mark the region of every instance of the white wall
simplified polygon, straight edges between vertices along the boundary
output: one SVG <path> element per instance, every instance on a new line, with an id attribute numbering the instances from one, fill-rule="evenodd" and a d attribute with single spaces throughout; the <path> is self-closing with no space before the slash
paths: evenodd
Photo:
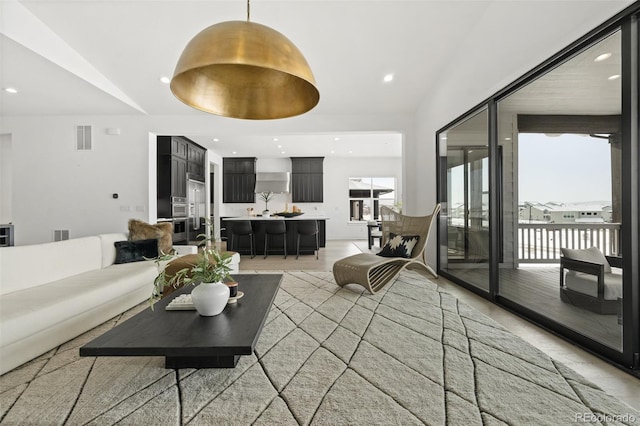
<path id="1" fill-rule="evenodd" d="M 129 217 L 145 220 L 148 216 L 149 185 L 149 130 L 143 121 L 137 118 L 119 117 L 26 117 L 3 119 L 3 126 L 12 133 L 14 167 L 13 172 L 13 221 L 15 225 L 16 245 L 30 244 L 53 241 L 53 229 L 68 229 L 72 238 L 102 233 L 126 231 Z M 76 151 L 75 138 L 75 125 L 91 124 L 93 128 L 93 151 Z M 106 136 L 105 129 L 109 127 L 121 128 L 120 136 Z M 112 198 L 112 193 L 118 193 L 119 199 Z"/>

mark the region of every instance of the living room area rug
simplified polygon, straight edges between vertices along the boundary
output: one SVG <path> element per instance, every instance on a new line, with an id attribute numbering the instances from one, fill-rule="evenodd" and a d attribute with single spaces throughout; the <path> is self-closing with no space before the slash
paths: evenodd
<path id="1" fill-rule="evenodd" d="M 329 272 L 284 272 L 284 278 L 253 355 L 242 356 L 235 369 L 164 369 L 164 357 L 79 357 L 78 348 L 148 306 L 145 302 L 87 333 L 0 377 L 0 423 L 44 425 L 347 425 L 558 425 L 582 423 L 627 425 L 640 424 L 640 413 L 612 396 L 440 288 L 435 283 L 415 272 L 405 270 L 392 284 L 373 296 L 354 284 L 340 289 Z"/>

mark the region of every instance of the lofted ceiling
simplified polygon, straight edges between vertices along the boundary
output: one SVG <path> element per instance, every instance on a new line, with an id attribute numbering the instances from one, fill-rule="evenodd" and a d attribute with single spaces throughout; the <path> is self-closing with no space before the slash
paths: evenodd
<path id="1" fill-rule="evenodd" d="M 529 52 L 531 67 L 564 46 L 539 46 L 544 40 L 563 39 L 570 30 L 590 22 L 595 26 L 633 2 L 628 0 L 591 1 L 571 0 L 558 1 L 442 0 L 383 1 L 311 0 L 253 0 L 251 4 L 251 19 L 280 31 L 295 43 L 305 56 L 315 75 L 320 92 L 320 103 L 308 115 L 311 119 L 329 117 L 404 115 L 412 118 L 431 93 L 440 89 L 461 65 L 478 69 L 478 82 L 488 81 L 497 70 L 490 70 L 491 61 L 501 62 L 505 51 Z M 190 117 L 208 115 L 186 106 L 175 98 L 159 77 L 171 76 L 179 55 L 189 40 L 202 29 L 218 22 L 246 19 L 245 0 L 83 0 L 2 0 L 0 35 L 1 72 L 0 81 L 2 88 L 15 87 L 18 94 L 0 93 L 0 113 L 3 117 L 55 115 L 129 115 L 145 117 L 180 116 Z M 373 133 L 346 126 L 332 134 L 287 132 L 285 124 L 276 132 L 242 131 L 243 125 L 233 125 L 234 132 L 223 134 L 218 132 L 230 118 L 211 117 L 214 130 L 184 135 L 223 155 L 288 156 L 309 155 L 402 156 L 402 135 L 393 131 Z M 517 62 L 506 75 L 515 71 L 521 72 L 522 62 Z M 383 76 L 393 72 L 394 80 L 384 84 Z"/>

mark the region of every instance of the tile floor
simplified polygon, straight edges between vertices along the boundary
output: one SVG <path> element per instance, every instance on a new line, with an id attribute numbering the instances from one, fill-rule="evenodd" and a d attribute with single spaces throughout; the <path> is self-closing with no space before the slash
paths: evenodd
<path id="1" fill-rule="evenodd" d="M 469 305 L 500 323 L 512 332 L 543 351 L 553 358 L 562 362 L 599 386 L 608 393 L 619 398 L 635 408 L 640 410 L 640 380 L 572 344 L 487 301 L 475 294 L 442 278 L 437 278 L 436 282 L 444 289 Z M 266 260 L 260 255 L 251 260 L 249 256 L 241 256 L 240 271 L 257 270 L 258 271 L 279 270 L 331 271 L 333 263 L 340 258 L 367 250 L 366 241 L 330 240 L 320 251 L 318 259 L 311 255 L 302 255 L 296 260 L 295 256 L 290 256 L 286 259 L 281 255 L 270 255 Z"/>

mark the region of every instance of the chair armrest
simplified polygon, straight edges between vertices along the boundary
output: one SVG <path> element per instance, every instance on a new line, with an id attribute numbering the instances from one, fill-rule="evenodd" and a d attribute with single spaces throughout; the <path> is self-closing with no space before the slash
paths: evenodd
<path id="1" fill-rule="evenodd" d="M 594 263 L 562 257 L 560 258 L 561 268 L 573 270 L 579 272 L 585 273 L 598 276 L 604 274 L 604 265 L 596 263 Z"/>
<path id="2" fill-rule="evenodd" d="M 610 265 L 610 266 L 620 268 L 622 268 L 622 257 L 618 256 L 605 256 Z"/>
<path id="3" fill-rule="evenodd" d="M 199 248 L 195 245 L 174 245 L 173 247 L 176 252 L 177 255 L 181 256 L 189 254 L 197 254 Z"/>
<path id="4" fill-rule="evenodd" d="M 597 276 L 598 280 L 597 288 L 598 298 L 600 299 L 604 299 L 604 265 L 602 264 L 595 263 L 572 259 L 561 256 L 560 261 L 561 287 L 564 286 L 564 269 L 567 269 L 592 275 Z"/>

